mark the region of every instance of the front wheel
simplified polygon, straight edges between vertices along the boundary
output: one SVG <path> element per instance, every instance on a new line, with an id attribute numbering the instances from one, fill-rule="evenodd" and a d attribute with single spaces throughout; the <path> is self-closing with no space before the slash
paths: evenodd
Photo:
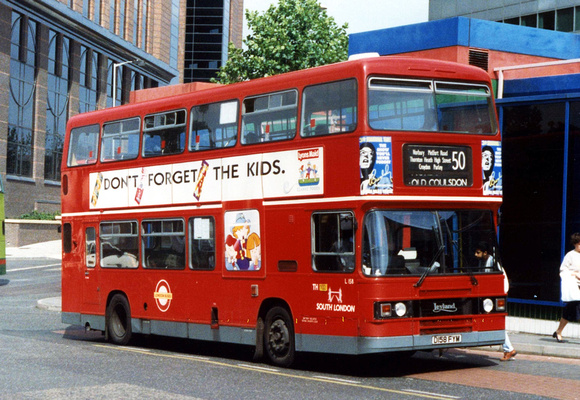
<path id="1" fill-rule="evenodd" d="M 107 308 L 107 329 L 109 340 L 113 343 L 119 345 L 124 345 L 128 344 L 132 336 L 131 319 L 130 307 L 127 299 L 124 295 L 116 294 L 111 300 Z"/>
<path id="2" fill-rule="evenodd" d="M 264 334 L 264 345 L 269 361 L 273 364 L 282 367 L 288 367 L 294 362 L 295 356 L 295 350 L 294 331 L 291 317 L 286 309 L 281 307 L 275 307 L 267 311 Z"/>

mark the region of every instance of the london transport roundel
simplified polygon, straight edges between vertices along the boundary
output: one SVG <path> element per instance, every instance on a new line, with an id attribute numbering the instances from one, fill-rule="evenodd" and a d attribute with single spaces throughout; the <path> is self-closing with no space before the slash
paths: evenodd
<path id="1" fill-rule="evenodd" d="M 169 309 L 171 302 L 172 298 L 172 294 L 168 282 L 164 280 L 160 280 L 157 284 L 154 294 L 155 301 L 158 307 L 161 312 L 165 312 Z"/>

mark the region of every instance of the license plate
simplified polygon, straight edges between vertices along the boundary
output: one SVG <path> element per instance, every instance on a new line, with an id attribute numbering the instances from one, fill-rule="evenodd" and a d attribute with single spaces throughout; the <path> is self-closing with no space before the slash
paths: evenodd
<path id="1" fill-rule="evenodd" d="M 437 335 L 432 337 L 432 344 L 444 344 L 461 343 L 462 340 L 461 335 Z"/>

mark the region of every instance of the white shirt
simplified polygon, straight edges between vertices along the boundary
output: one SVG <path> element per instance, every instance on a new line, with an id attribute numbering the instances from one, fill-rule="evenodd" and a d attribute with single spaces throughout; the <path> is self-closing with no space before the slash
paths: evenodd
<path id="1" fill-rule="evenodd" d="M 566 254 L 562 262 L 560 269 L 560 274 L 567 272 L 571 275 L 573 273 L 580 273 L 580 253 L 574 250 L 572 250 Z M 580 280 L 576 277 L 575 278 L 577 284 L 580 285 Z"/>

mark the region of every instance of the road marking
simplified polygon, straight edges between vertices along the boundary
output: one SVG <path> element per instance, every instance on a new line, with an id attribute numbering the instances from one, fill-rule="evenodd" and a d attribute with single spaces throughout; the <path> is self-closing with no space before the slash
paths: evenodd
<path id="1" fill-rule="evenodd" d="M 356 383 L 352 383 L 342 380 L 331 380 L 324 378 L 295 375 L 289 373 L 279 372 L 277 369 L 272 371 L 267 368 L 259 369 L 241 364 L 236 365 L 212 360 L 201 360 L 193 359 L 189 356 L 173 354 L 164 354 L 148 352 L 137 349 L 108 345 L 96 344 L 94 346 L 108 349 L 164 358 L 176 359 L 194 361 L 202 363 L 235 369 L 239 369 L 290 378 L 316 382 L 329 383 L 339 385 L 380 392 L 384 392 L 409 396 L 424 398 L 444 400 L 449 400 L 449 397 L 445 396 L 419 393 L 413 393 L 407 390 L 402 390 L 390 389 Z"/>
<path id="2" fill-rule="evenodd" d="M 403 391 L 408 391 L 408 392 L 424 394 L 436 396 L 438 396 L 449 399 L 460 399 L 461 397 L 454 396 L 436 393 L 421 391 L 410 389 L 403 389 Z"/>
<path id="3" fill-rule="evenodd" d="M 62 265 L 59 263 L 57 264 L 53 264 L 37 266 L 28 267 L 12 269 L 7 269 L 7 273 L 14 272 L 18 272 L 28 270 L 39 269 L 51 267 L 60 266 Z"/>
<path id="4" fill-rule="evenodd" d="M 279 372 L 279 370 L 278 369 L 262 367 L 250 365 L 244 364 L 237 364 L 237 365 L 248 368 L 252 369 L 256 369 L 262 371 L 275 372 Z"/>
<path id="5" fill-rule="evenodd" d="M 336 382 L 342 382 L 354 384 L 360 384 L 360 381 L 349 380 L 337 378 L 330 377 L 324 376 L 320 376 L 316 375 L 313 377 Z"/>

